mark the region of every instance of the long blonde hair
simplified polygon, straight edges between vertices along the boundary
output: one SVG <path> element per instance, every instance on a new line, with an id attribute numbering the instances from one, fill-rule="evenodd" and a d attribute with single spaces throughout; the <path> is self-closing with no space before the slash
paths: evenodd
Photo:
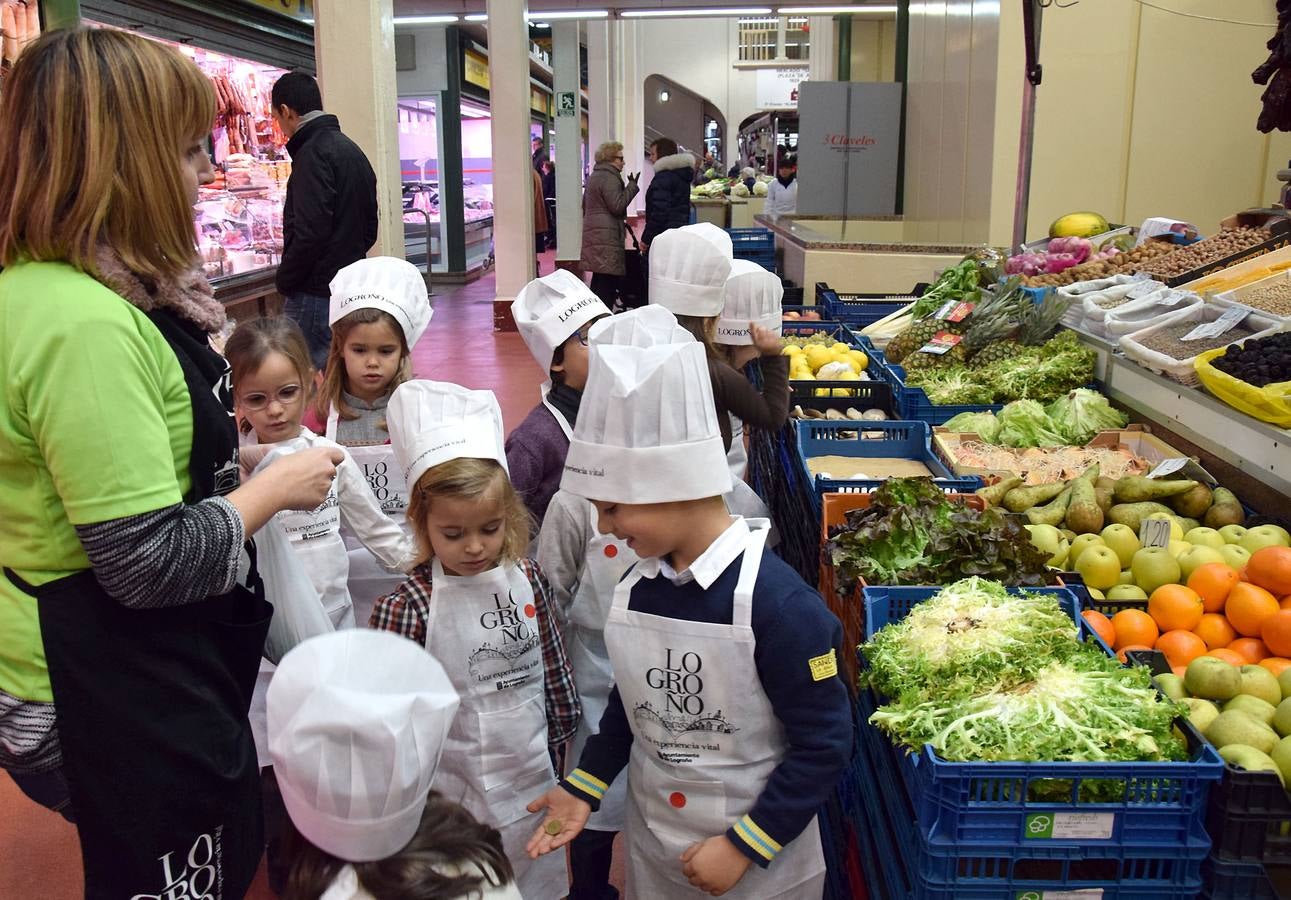
<path id="1" fill-rule="evenodd" d="M 422 474 L 410 491 L 407 518 L 418 544 L 418 565 L 427 562 L 433 555 L 427 527 L 427 517 L 435 498 L 452 498 L 468 500 L 498 499 L 502 502 L 505 534 L 501 557 L 507 564 L 523 558 L 528 546 L 531 532 L 531 519 L 527 508 L 512 484 L 505 469 L 495 460 L 471 458 L 457 458 L 432 467 Z"/>
<path id="2" fill-rule="evenodd" d="M 215 119 L 215 95 L 211 82 L 190 60 L 162 44 L 118 30 L 81 28 L 48 32 L 25 50 L 5 82 L 0 105 L 0 265 L 10 266 L 22 259 L 64 262 L 96 276 L 95 246 L 106 243 L 134 274 L 161 281 L 187 273 L 197 262 L 193 216 L 182 175 L 183 147 L 207 135 Z"/>
<path id="3" fill-rule="evenodd" d="M 321 420 L 326 421 L 333 406 L 341 420 L 352 420 L 359 417 L 344 400 L 344 393 L 348 386 L 344 355 L 344 346 L 349 334 L 355 327 L 367 324 L 384 323 L 399 337 L 401 356 L 399 366 L 387 390 L 390 395 L 398 386 L 411 379 L 412 375 L 410 352 L 405 334 L 396 319 L 387 312 L 366 306 L 344 316 L 331 326 L 332 338 L 323 379 L 315 400 L 315 412 Z"/>

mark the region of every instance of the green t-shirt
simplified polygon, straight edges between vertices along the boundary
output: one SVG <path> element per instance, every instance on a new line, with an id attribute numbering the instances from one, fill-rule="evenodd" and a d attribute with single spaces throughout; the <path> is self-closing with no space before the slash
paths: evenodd
<path id="1" fill-rule="evenodd" d="M 190 488 L 188 466 L 192 437 L 191 403 L 177 358 L 156 327 L 142 312 L 90 277 L 62 263 L 23 263 L 0 272 L 0 526 L 0 563 L 35 586 L 90 567 L 73 525 L 96 523 L 149 512 L 179 503 Z M 52 702 L 35 601 L 0 575 L 0 690 L 25 700 Z"/>

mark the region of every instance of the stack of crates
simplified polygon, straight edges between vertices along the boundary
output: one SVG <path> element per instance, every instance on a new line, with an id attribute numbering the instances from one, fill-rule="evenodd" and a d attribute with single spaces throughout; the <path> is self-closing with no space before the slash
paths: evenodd
<path id="1" fill-rule="evenodd" d="M 1205 883 L 1202 896 L 1208 900 L 1270 900 L 1291 895 L 1291 799 L 1276 774 L 1242 769 L 1228 765 L 1222 783 L 1212 791 L 1207 816 L 1207 828 L 1213 841 L 1213 851 L 1204 868 Z"/>
<path id="2" fill-rule="evenodd" d="M 1183 721 L 1191 757 L 1188 762 L 1134 763 L 945 762 L 928 745 L 914 755 L 895 745 L 868 721 L 883 700 L 868 686 L 857 693 L 861 745 L 868 771 L 859 786 L 867 880 L 870 897 L 928 900 L 972 900 L 976 898 L 1088 896 L 1114 900 L 1197 897 L 1202 891 L 1202 868 L 1211 846 L 1204 824 L 1210 787 L 1221 778 L 1225 766 L 1214 749 Z M 864 588 L 867 637 L 937 592 L 937 588 Z M 1079 615 L 1079 600 L 1064 588 L 1028 589 L 1053 594 L 1085 640 L 1096 640 L 1090 627 Z"/>
<path id="3" fill-rule="evenodd" d="M 725 229 L 732 239 L 734 258 L 751 261 L 772 272 L 776 272 L 775 245 L 774 236 L 770 230 L 761 227 L 735 228 Z"/>

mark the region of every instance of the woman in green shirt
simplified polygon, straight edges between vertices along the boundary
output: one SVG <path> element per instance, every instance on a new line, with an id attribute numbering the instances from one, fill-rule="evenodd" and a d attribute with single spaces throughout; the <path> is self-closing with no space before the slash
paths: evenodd
<path id="1" fill-rule="evenodd" d="M 197 265 L 191 207 L 213 171 L 203 145 L 216 113 L 213 86 L 191 61 L 162 45 L 123 32 L 104 29 L 51 32 L 27 48 L 6 81 L 0 103 L 0 445 L 0 763 L 25 791 L 74 820 L 80 832 L 87 897 L 204 896 L 221 884 L 223 897 L 243 896 L 262 853 L 256 759 L 246 715 L 269 615 L 248 538 L 279 510 L 315 507 L 325 496 L 339 459 L 323 449 L 295 454 L 275 464 L 273 481 L 258 476 L 241 485 L 227 365 L 209 344 L 225 317 Z"/>

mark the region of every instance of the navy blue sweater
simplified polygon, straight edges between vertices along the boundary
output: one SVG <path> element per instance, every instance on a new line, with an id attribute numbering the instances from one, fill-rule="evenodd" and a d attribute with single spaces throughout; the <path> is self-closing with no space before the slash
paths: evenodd
<path id="1" fill-rule="evenodd" d="M 756 674 L 784 731 L 785 755 L 763 786 L 751 811 L 725 833 L 755 863 L 766 867 L 779 849 L 797 837 L 808 825 L 835 786 L 849 759 L 854 734 L 849 696 L 834 664 L 842 646 L 841 623 L 825 606 L 819 594 L 769 550 L 765 550 L 754 590 L 751 623 L 756 641 L 755 655 Z M 633 588 L 629 609 L 668 618 L 729 625 L 742 554 L 705 590 L 693 581 L 676 586 L 663 576 L 640 579 Z M 611 694 L 597 734 L 589 739 L 576 770 L 561 786 L 597 807 L 604 789 L 627 764 L 633 735 L 616 685 Z"/>

